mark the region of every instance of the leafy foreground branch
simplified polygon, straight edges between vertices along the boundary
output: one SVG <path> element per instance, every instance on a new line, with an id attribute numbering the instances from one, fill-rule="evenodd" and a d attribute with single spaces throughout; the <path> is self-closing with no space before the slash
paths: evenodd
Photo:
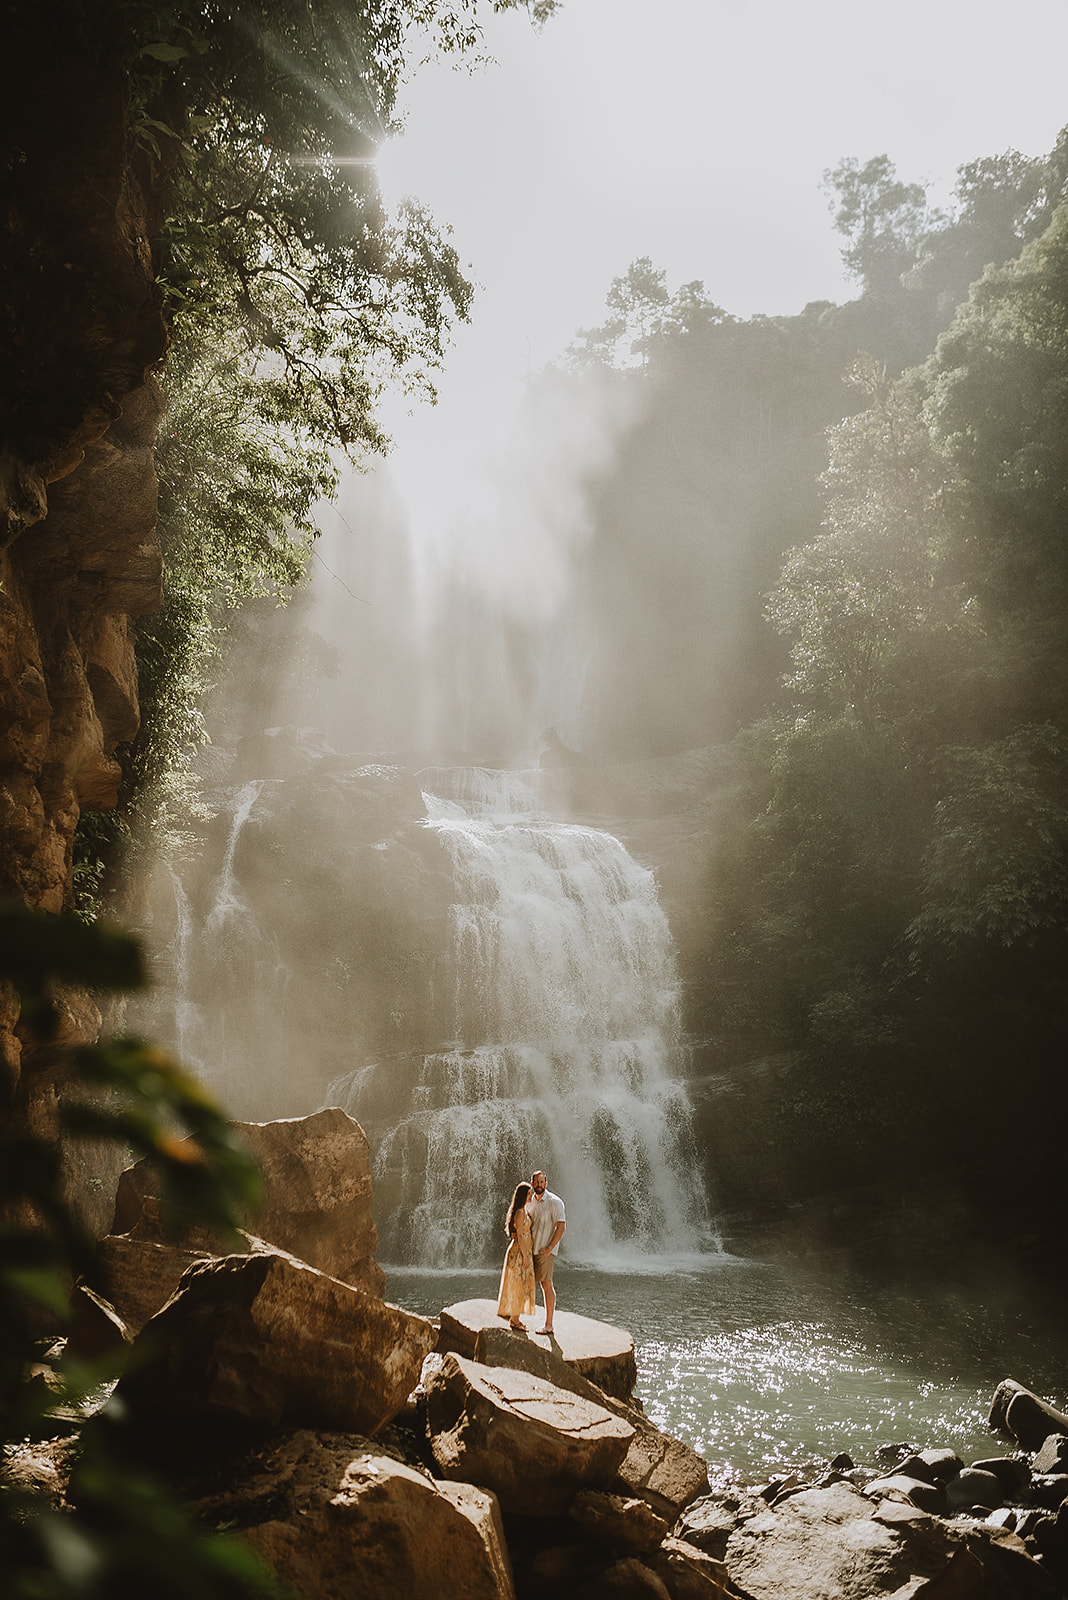
<path id="1" fill-rule="evenodd" d="M 198 1530 L 170 1497 L 125 1460 L 106 1423 L 83 1433 L 74 1453 L 69 1509 L 58 1510 L 16 1485 L 0 1468 L 0 1577 L 5 1600 L 113 1600 L 146 1595 L 226 1600 L 285 1592 L 240 1542 Z M 54 1435 L 64 1418 L 83 1414 L 92 1394 L 120 1374 L 115 1362 L 68 1359 L 41 1332 L 66 1327 L 71 1283 L 98 1284 L 96 1250 L 62 1198 L 59 1148 L 30 1132 L 14 1132 L 13 1086 L 4 1093 L 7 1133 L 0 1144 L 0 1437 L 6 1459 L 20 1442 Z M 241 1207 L 256 1202 L 259 1174 L 219 1108 L 195 1081 L 161 1050 L 134 1039 L 114 1039 L 73 1053 L 75 1080 L 86 1092 L 61 1110 L 64 1136 L 115 1142 L 135 1157 L 149 1157 L 159 1172 L 165 1214 L 196 1218 L 226 1234 L 234 1234 Z M 27 1042 L 40 1051 L 54 1044 L 58 1022 L 57 997 L 62 985 L 79 984 L 98 990 L 134 990 L 145 983 L 140 952 L 134 940 L 101 926 L 41 916 L 10 904 L 0 907 L 0 978 L 18 1001 Z M 47 1386 L 40 1378 L 42 1358 L 49 1370 Z"/>

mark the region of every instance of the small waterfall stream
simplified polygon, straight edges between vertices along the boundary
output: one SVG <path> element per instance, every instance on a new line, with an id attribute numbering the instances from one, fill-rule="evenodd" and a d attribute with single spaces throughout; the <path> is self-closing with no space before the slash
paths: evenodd
<path id="1" fill-rule="evenodd" d="M 279 1035 L 281 1011 L 290 975 L 273 929 L 257 916 L 241 884 L 236 864 L 238 848 L 251 818 L 272 784 L 257 778 L 227 791 L 219 809 L 227 825 L 222 862 L 192 899 L 181 870 L 168 860 L 164 866 L 173 899 L 173 927 L 160 958 L 169 974 L 161 1009 L 148 1010 L 147 1030 L 174 1046 L 180 1059 L 205 1079 L 228 1107 L 238 1104 L 242 1077 L 269 1055 L 271 1040 Z"/>
<path id="2" fill-rule="evenodd" d="M 437 836 L 452 866 L 456 897 L 448 915 L 454 1037 L 443 1049 L 425 1054 L 404 1115 L 392 1127 L 376 1129 L 376 1209 L 383 1260 L 441 1267 L 470 1266 L 499 1255 L 502 1210 L 514 1184 L 541 1166 L 568 1206 L 567 1253 L 576 1260 L 601 1262 L 697 1252 L 711 1245 L 707 1207 L 693 1152 L 689 1104 L 676 1074 L 682 1057 L 674 950 L 653 879 L 609 832 L 554 820 L 538 807 L 537 775 L 464 769 L 424 772 L 425 827 Z M 334 1080 L 328 1098 L 359 1117 L 374 1069 L 363 1068 Z"/>

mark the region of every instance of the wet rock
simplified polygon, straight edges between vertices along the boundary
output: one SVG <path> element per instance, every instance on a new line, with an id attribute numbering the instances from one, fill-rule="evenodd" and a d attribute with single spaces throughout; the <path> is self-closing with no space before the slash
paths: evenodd
<path id="1" fill-rule="evenodd" d="M 1035 1474 L 1063 1474 L 1068 1472 L 1068 1436 L 1057 1433 L 1048 1436 L 1033 1457 L 1032 1469 Z"/>
<path id="2" fill-rule="evenodd" d="M 66 1506 L 66 1493 L 72 1466 L 78 1450 L 77 1440 L 62 1435 L 40 1440 L 24 1440 L 7 1444 L 0 1459 L 0 1491 L 29 1494 L 42 1503 L 60 1510 Z"/>
<path id="3" fill-rule="evenodd" d="M 889 1467 L 896 1467 L 910 1456 L 915 1453 L 912 1446 L 902 1442 L 897 1443 L 889 1443 L 879 1446 L 874 1453 L 874 1459 L 880 1466 Z"/>
<path id="4" fill-rule="evenodd" d="M 433 1595 L 436 1600 L 514 1600 L 514 1587 L 499 1511 L 493 1496 L 465 1483 L 440 1483 L 360 1436 L 302 1430 L 283 1436 L 234 1467 L 231 1487 L 195 1506 L 203 1521 L 229 1523 L 304 1600 L 397 1600 L 403 1596 Z"/>
<path id="5" fill-rule="evenodd" d="M 989 1415 L 989 1425 L 997 1431 L 1011 1433 L 1025 1450 L 1037 1451 L 1051 1433 L 1068 1434 L 1068 1417 L 1015 1381 L 1007 1378 L 998 1386 L 993 1398 Z"/>
<path id="6" fill-rule="evenodd" d="M 962 1470 L 964 1463 L 957 1453 L 947 1448 L 930 1448 L 921 1451 L 903 1464 L 899 1470 L 907 1472 L 911 1471 L 911 1475 L 923 1478 L 930 1482 L 944 1484 L 954 1477 Z"/>
<path id="7" fill-rule="evenodd" d="M 992 1473 L 998 1479 L 1005 1497 L 1010 1498 L 1021 1494 L 1029 1482 L 1031 1475 L 1031 1469 L 1027 1461 L 1020 1457 L 1012 1456 L 1001 1456 L 979 1459 L 970 1463 L 973 1469 Z"/>
<path id="8" fill-rule="evenodd" d="M 922 1510 L 937 1515 L 946 1510 L 946 1494 L 940 1486 L 928 1480 L 910 1475 L 904 1469 L 905 1463 L 902 1470 L 890 1476 L 875 1480 L 866 1486 L 865 1493 L 872 1498 L 902 1498 Z"/>
<path id="9" fill-rule="evenodd" d="M 974 1507 L 996 1509 L 1002 1504 L 1004 1496 L 1001 1483 L 995 1473 L 968 1466 L 947 1484 L 945 1494 L 946 1507 L 950 1513 L 968 1510 Z"/>
<path id="10" fill-rule="evenodd" d="M 1052 1597 L 1055 1592 L 1015 1536 L 992 1528 L 965 1531 L 908 1504 L 883 1499 L 876 1505 L 855 1489 L 840 1483 L 828 1489 L 805 1491 L 755 1515 L 735 1529 L 727 1543 L 726 1562 L 732 1584 L 752 1600 L 868 1600 L 877 1596 L 952 1595 L 955 1600 L 1021 1600 L 1026 1596 Z"/>
<path id="11" fill-rule="evenodd" d="M 430 1322 L 384 1302 L 280 1252 L 210 1259 L 190 1266 L 177 1293 L 141 1332 L 120 1390 L 135 1420 L 144 1428 L 162 1422 L 184 1428 L 208 1417 L 241 1420 L 262 1426 L 339 1426 L 371 1434 L 400 1412 L 418 1380 L 421 1366 L 435 1339 Z"/>
<path id="12" fill-rule="evenodd" d="M 433 1456 L 442 1475 L 451 1480 L 474 1482 L 496 1494 L 504 1511 L 533 1516 L 547 1516 L 565 1511 L 575 1493 L 584 1488 L 606 1489 L 612 1484 L 633 1437 L 633 1429 L 602 1406 L 531 1375 L 502 1367 L 489 1368 L 450 1353 L 424 1379 L 427 1396 L 427 1424 Z"/>
<path id="13" fill-rule="evenodd" d="M 522 1337 L 498 1325 L 480 1329 L 475 1339 L 476 1359 L 487 1366 L 506 1366 L 531 1373 L 599 1404 L 632 1427 L 634 1436 L 619 1471 L 616 1492 L 643 1498 L 657 1514 L 673 1520 L 685 1506 L 708 1489 L 707 1464 L 690 1446 L 660 1431 L 638 1408 L 604 1392 L 582 1375 L 579 1369 L 541 1341 Z M 607 1335 L 614 1336 L 619 1330 L 605 1329 Z"/>
<path id="14" fill-rule="evenodd" d="M 525 1335 L 509 1333 L 516 1342 L 532 1342 L 555 1355 L 606 1394 L 624 1401 L 631 1399 L 636 1381 L 637 1371 L 632 1337 L 625 1331 L 594 1320 L 558 1309 L 554 1317 L 554 1338 L 538 1336 L 530 1329 Z M 441 1311 L 439 1348 L 475 1360 L 484 1359 L 476 1348 L 480 1334 L 502 1331 L 494 1300 L 471 1300 L 446 1307 Z M 530 1319 L 535 1325 L 540 1324 L 540 1317 Z"/>
<path id="15" fill-rule="evenodd" d="M 1036 1397 L 1026 1393 L 1014 1395 L 1008 1406 L 1006 1416 L 1008 1429 L 1025 1450 L 1038 1450 L 1050 1434 L 1055 1432 L 1068 1434 L 1068 1419 Z"/>

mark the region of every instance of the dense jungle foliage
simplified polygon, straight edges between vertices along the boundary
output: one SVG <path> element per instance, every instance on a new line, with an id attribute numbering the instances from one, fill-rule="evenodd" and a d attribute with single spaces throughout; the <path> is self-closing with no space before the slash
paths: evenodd
<path id="1" fill-rule="evenodd" d="M 1043 161 L 1007 154 L 962 168 L 953 214 L 927 213 L 922 188 L 899 183 L 887 160 L 842 163 L 826 180 L 862 295 L 849 306 L 811 305 L 798 317 L 732 322 L 690 284 L 681 297 L 698 315 L 680 332 L 679 303 L 647 260 L 614 286 L 614 319 L 583 338 L 576 357 L 639 361 L 649 403 L 617 473 L 601 484 L 599 535 L 591 558 L 606 610 L 587 714 L 590 743 L 614 758 L 655 755 L 730 739 L 732 782 L 709 803 L 707 921 L 686 960 L 692 1024 L 728 1063 L 775 1051 L 801 1056 L 792 1103 L 781 1109 L 782 1136 L 820 1149 L 825 1187 L 893 1171 L 990 1187 L 1009 1210 L 1028 1209 L 1023 1174 L 1056 1152 L 1068 1105 L 1068 660 L 1068 206 L 1068 137 Z M 621 650 L 607 617 L 634 600 L 627 586 L 643 591 Z"/>

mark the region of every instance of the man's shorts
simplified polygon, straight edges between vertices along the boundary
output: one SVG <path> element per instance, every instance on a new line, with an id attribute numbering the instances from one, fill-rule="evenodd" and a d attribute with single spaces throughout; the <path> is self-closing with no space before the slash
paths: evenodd
<path id="1" fill-rule="evenodd" d="M 555 1253 L 546 1251 L 534 1254 L 534 1275 L 537 1283 L 553 1283 L 553 1270 L 556 1257 Z"/>

